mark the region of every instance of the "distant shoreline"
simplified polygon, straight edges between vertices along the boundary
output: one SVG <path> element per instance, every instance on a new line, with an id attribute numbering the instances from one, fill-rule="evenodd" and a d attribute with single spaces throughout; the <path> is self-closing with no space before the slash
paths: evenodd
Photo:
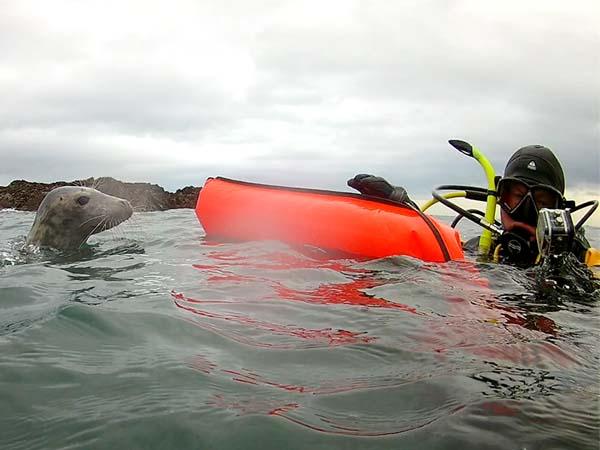
<path id="1" fill-rule="evenodd" d="M 200 187 L 189 186 L 179 189 L 173 193 L 167 191 L 157 184 L 124 182 L 110 177 L 101 177 L 76 180 L 70 182 L 60 181 L 52 183 L 41 183 L 22 180 L 14 180 L 7 186 L 0 186 L 0 209 L 6 208 L 24 211 L 36 211 L 40 203 L 46 194 L 53 189 L 64 186 L 79 186 L 92 187 L 104 193 L 128 200 L 131 204 L 135 211 L 158 211 L 183 208 L 195 208 Z"/>

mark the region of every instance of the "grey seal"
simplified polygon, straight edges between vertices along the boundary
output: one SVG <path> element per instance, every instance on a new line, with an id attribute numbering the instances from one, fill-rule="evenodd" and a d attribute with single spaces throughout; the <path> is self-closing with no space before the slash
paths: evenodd
<path id="1" fill-rule="evenodd" d="M 93 188 L 73 186 L 66 186 L 53 189 L 47 194 L 39 205 L 34 222 L 26 240 L 26 245 L 34 245 L 42 247 L 50 247 L 61 250 L 76 249 L 82 246 L 91 235 L 110 229 L 130 218 L 133 211 L 129 202 L 123 199 L 105 194 Z"/>

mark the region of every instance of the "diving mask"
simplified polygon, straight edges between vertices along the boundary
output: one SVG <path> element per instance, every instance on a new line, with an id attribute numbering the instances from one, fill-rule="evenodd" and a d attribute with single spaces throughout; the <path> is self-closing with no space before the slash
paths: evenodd
<path id="1" fill-rule="evenodd" d="M 559 209 L 563 204 L 564 199 L 560 191 L 550 186 L 544 185 L 530 185 L 519 179 L 513 178 L 504 178 L 499 181 L 497 188 L 498 196 L 498 202 L 501 207 L 513 220 L 523 222 L 527 224 L 535 226 L 537 223 L 539 211 L 544 208 L 551 209 Z"/>

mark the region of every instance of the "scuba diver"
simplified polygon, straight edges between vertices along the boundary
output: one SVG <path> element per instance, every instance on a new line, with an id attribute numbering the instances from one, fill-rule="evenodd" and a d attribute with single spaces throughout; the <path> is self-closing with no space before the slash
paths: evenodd
<path id="1" fill-rule="evenodd" d="M 564 196 L 565 183 L 563 170 L 558 160 L 552 151 L 546 147 L 539 145 L 531 145 L 519 149 L 511 157 L 507 163 L 503 176 L 497 184 L 497 193 L 501 216 L 501 221 L 505 234 L 512 233 L 513 239 L 521 238 L 525 246 L 523 258 L 525 263 L 534 263 L 538 253 L 536 238 L 537 226 L 539 214 L 542 209 L 561 210 L 576 206 L 574 202 L 566 200 Z M 584 229 L 580 228 L 574 234 L 570 250 L 580 262 L 584 262 L 587 250 L 591 247 L 584 234 Z M 510 243 L 506 237 L 500 241 L 504 243 L 504 252 L 510 252 Z"/>
<path id="2" fill-rule="evenodd" d="M 581 262 L 585 262 L 590 245 L 585 237 L 582 225 L 596 209 L 598 201 L 591 201 L 578 205 L 564 198 L 565 182 L 564 173 L 560 163 L 552 151 L 541 145 L 531 145 L 520 148 L 509 158 L 502 177 L 496 177 L 489 162 L 478 149 L 463 141 L 453 140 L 449 143 L 463 153 L 478 160 L 484 168 L 488 181 L 488 189 L 465 186 L 446 185 L 437 187 L 433 192 L 434 200 L 421 207 L 423 211 L 438 201 L 459 213 L 452 226 L 456 224 L 463 216 L 485 228 L 481 236 L 469 240 L 462 246 L 468 251 L 477 251 L 482 257 L 493 257 L 497 261 L 526 267 L 535 265 L 543 254 L 571 253 Z M 393 186 L 381 177 L 360 173 L 348 181 L 348 185 L 363 194 L 382 198 L 406 204 L 414 208 L 419 208 L 408 196 L 404 188 Z M 462 197 L 487 202 L 486 213 L 476 210 L 466 210 L 448 200 L 454 197 Z M 594 206 L 574 227 L 570 213 L 589 206 Z M 460 189 L 460 193 L 441 195 L 437 190 Z M 495 220 L 496 202 L 500 207 L 500 223 Z"/>

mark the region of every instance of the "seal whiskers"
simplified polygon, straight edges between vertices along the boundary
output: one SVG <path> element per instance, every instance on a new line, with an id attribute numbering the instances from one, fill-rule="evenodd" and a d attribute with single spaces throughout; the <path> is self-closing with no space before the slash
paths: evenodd
<path id="1" fill-rule="evenodd" d="M 80 224 L 80 227 L 82 227 L 87 223 L 93 220 L 99 219 L 100 218 L 104 216 L 106 216 L 106 214 L 103 214 L 96 216 L 89 219 L 85 221 Z"/>
<path id="2" fill-rule="evenodd" d="M 81 247 L 87 240 L 91 235 L 97 232 L 100 232 L 105 230 L 103 229 L 98 230 L 100 231 L 95 231 L 105 223 L 107 219 L 105 215 L 102 220 L 87 234 L 88 235 L 84 237 L 82 241 L 78 247 Z"/>

